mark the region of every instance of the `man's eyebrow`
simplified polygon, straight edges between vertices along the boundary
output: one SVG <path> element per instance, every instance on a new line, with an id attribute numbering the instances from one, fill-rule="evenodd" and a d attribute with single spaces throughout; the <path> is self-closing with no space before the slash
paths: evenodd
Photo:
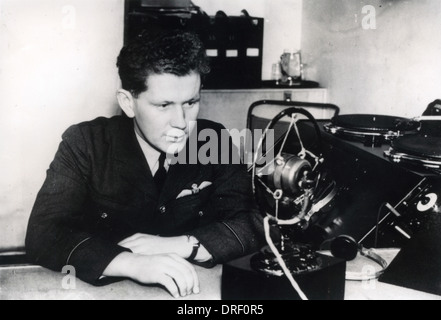
<path id="1" fill-rule="evenodd" d="M 152 104 L 157 105 L 172 104 L 175 102 L 164 100 L 158 100 L 156 101 L 151 101 Z"/>
<path id="2" fill-rule="evenodd" d="M 199 93 L 193 97 L 192 98 L 187 100 L 188 101 L 184 101 L 184 103 L 195 102 L 199 101 L 201 100 L 201 96 Z"/>
<path id="3" fill-rule="evenodd" d="M 175 101 L 161 100 L 159 99 L 155 101 L 150 101 L 153 105 L 157 105 L 172 104 L 176 103 Z M 184 103 L 192 102 L 196 101 L 200 101 L 201 100 L 201 96 L 202 95 L 198 94 L 193 97 L 189 99 L 184 101 Z"/>

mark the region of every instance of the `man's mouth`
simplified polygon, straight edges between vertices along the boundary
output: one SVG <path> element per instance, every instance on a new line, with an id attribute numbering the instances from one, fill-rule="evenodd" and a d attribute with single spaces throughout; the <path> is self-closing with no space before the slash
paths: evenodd
<path id="1" fill-rule="evenodd" d="M 186 137 L 186 135 L 180 136 L 168 136 L 167 134 L 166 139 L 167 142 L 175 143 L 179 143 L 184 141 Z"/>
<path id="2" fill-rule="evenodd" d="M 169 142 L 174 143 L 178 143 L 183 142 L 186 138 L 187 134 L 183 131 L 182 130 L 172 129 L 166 135 L 166 141 Z"/>

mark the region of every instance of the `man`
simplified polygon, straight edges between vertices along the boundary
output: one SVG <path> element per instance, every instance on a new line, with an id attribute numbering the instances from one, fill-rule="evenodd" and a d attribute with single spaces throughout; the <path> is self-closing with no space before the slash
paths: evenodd
<path id="1" fill-rule="evenodd" d="M 126 116 L 117 116 L 110 119 L 101 118 L 73 126 L 65 132 L 57 154 L 48 171 L 46 180 L 38 195 L 30 218 L 26 240 L 27 253 L 33 262 L 54 270 L 61 270 L 64 265 L 74 265 L 78 278 L 95 285 L 105 284 L 117 278 L 128 278 L 144 284 L 160 284 L 176 297 L 199 293 L 199 281 L 193 263 L 208 267 L 228 261 L 254 251 L 261 246 L 263 234 L 260 215 L 255 208 L 249 178 L 241 165 L 211 163 L 207 165 L 170 162 L 176 155 L 190 152 L 188 140 L 191 135 L 207 129 L 213 130 L 220 138 L 222 126 L 212 122 L 200 120 L 195 124 L 199 109 L 201 80 L 209 70 L 206 55 L 200 40 L 190 33 L 176 31 L 140 37 L 121 51 L 117 64 L 123 88 L 117 92 L 118 102 Z"/>

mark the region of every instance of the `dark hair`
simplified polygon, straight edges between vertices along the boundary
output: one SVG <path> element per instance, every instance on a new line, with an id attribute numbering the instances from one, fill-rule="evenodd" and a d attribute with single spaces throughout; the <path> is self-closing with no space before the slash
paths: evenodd
<path id="1" fill-rule="evenodd" d="M 210 72 L 209 62 L 203 44 L 197 35 L 179 30 L 157 32 L 153 33 L 145 32 L 121 50 L 120 54 L 117 61 L 117 65 L 123 89 L 128 90 L 137 98 L 139 94 L 147 90 L 147 78 L 153 74 L 173 74 L 179 76 L 184 76 L 194 72 L 199 73 L 202 77 Z"/>

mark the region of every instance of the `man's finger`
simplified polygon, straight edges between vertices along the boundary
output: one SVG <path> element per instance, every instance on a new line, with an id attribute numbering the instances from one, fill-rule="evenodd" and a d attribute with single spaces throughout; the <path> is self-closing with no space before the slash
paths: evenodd
<path id="1" fill-rule="evenodd" d="M 126 243 L 129 243 L 139 238 L 141 236 L 138 232 L 138 234 L 135 234 L 123 240 L 119 243 L 118 244 L 118 245 L 123 246 L 128 244 Z"/>
<path id="2" fill-rule="evenodd" d="M 165 274 L 169 276 L 175 281 L 180 293 L 183 297 L 188 295 L 189 292 L 192 292 L 193 288 L 193 286 L 192 281 L 188 280 L 191 279 L 191 272 L 181 265 L 175 263 L 174 265 L 171 265 L 167 267 L 164 271 Z"/>
<path id="3" fill-rule="evenodd" d="M 192 286 L 188 288 L 192 288 L 192 292 L 187 293 L 189 294 L 193 294 L 191 293 L 198 294 L 200 291 L 200 285 L 198 276 L 196 271 L 193 265 L 186 260 L 177 255 L 173 254 L 172 253 L 171 258 L 188 270 L 188 276 L 192 277 L 191 283 L 192 281 Z"/>
<path id="4" fill-rule="evenodd" d="M 170 276 L 164 275 L 158 280 L 158 283 L 164 286 L 170 293 L 174 298 L 178 298 L 180 297 L 179 293 L 179 289 L 175 281 Z"/>
<path id="5" fill-rule="evenodd" d="M 139 239 L 135 239 L 131 240 L 129 240 L 122 243 L 118 244 L 123 247 L 136 250 L 137 249 L 142 248 L 142 243 L 140 243 Z"/>

